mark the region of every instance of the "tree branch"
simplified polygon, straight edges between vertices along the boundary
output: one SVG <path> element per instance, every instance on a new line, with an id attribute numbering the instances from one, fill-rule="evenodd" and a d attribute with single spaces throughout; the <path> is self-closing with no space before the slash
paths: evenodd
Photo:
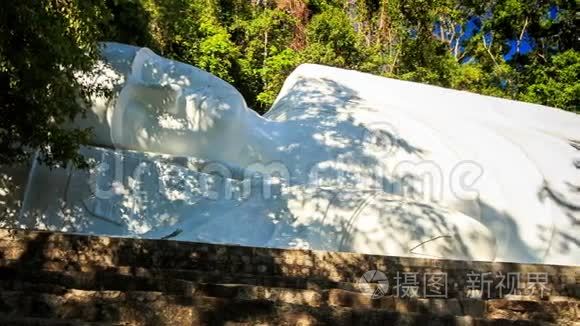
<path id="1" fill-rule="evenodd" d="M 528 18 L 526 17 L 523 27 L 520 33 L 519 37 L 517 41 L 516 52 L 518 53 L 520 52 L 520 48 L 521 42 L 528 24 Z"/>
<path id="2" fill-rule="evenodd" d="M 496 66 L 498 65 L 498 64 L 495 58 L 491 52 L 490 50 L 491 46 L 491 42 L 488 48 L 486 41 L 485 40 L 485 33 L 482 33 L 482 39 L 484 47 L 490 56 Z"/>

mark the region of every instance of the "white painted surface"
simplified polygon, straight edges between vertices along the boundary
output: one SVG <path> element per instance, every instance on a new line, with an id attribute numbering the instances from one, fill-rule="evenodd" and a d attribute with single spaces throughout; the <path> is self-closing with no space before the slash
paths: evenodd
<path id="1" fill-rule="evenodd" d="M 160 238 L 181 230 L 173 239 L 287 248 L 294 247 L 416 257 L 432 257 L 578 265 L 580 254 L 580 191 L 580 172 L 573 162 L 580 159 L 580 152 L 569 144 L 571 140 L 580 140 L 580 116 L 544 106 L 505 100 L 318 65 L 301 65 L 290 75 L 272 108 L 262 118 L 247 107 L 241 95 L 231 85 L 197 68 L 159 57 L 149 50 L 109 43 L 103 53 L 118 79 L 113 100 L 95 99 L 90 117 L 75 124 L 95 127 L 95 147 L 83 148 L 84 154 L 101 164 L 102 171 L 51 171 L 39 167 L 30 172 L 34 186 L 29 189 L 24 211 L 27 226 L 76 232 Z M 253 171 L 264 172 L 270 169 L 281 173 L 266 173 L 265 180 L 274 186 L 271 194 L 264 195 L 260 182 L 247 183 Z M 40 184 L 56 189 L 49 193 Z"/>

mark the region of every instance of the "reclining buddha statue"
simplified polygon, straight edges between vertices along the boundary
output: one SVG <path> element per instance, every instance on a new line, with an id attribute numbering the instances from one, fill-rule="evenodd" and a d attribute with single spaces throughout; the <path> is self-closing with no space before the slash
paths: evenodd
<path id="1" fill-rule="evenodd" d="M 114 43 L 102 44 L 102 74 L 97 82 L 107 82 L 113 95 L 94 98 L 86 116 L 75 120 L 75 127 L 91 127 L 94 135 L 91 145 L 80 150 L 91 164 L 91 169 L 49 169 L 33 163 L 29 173 L 20 220 L 22 226 L 81 233 L 180 240 L 280 248 L 304 248 L 397 256 L 578 265 L 580 254 L 580 149 L 580 116 L 557 109 L 376 76 L 363 73 L 312 64 L 300 65 L 287 79 L 272 108 L 262 116 L 249 109 L 240 93 L 230 84 L 200 69 L 156 55 L 149 49 Z"/>

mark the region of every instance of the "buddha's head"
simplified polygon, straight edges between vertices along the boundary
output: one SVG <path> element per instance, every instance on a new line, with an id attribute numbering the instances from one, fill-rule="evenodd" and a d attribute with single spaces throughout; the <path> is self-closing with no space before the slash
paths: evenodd
<path id="1" fill-rule="evenodd" d="M 194 156 L 210 160 L 217 159 L 226 159 L 238 155 L 244 142 L 244 125 L 248 114 L 251 114 L 242 96 L 233 86 L 213 75 L 189 65 L 161 57 L 146 48 L 141 48 L 115 43 L 104 43 L 102 52 L 104 61 L 117 80 L 112 98 L 105 101 L 98 99 L 94 100 L 88 117 L 78 124 L 93 127 L 95 135 L 94 145 L 186 156 Z"/>

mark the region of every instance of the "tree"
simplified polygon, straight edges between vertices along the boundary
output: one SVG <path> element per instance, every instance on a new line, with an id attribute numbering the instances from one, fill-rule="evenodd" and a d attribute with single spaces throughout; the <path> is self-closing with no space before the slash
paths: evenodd
<path id="1" fill-rule="evenodd" d="M 263 113 L 271 106 L 286 76 L 299 64 L 298 53 L 291 48 L 295 34 L 295 30 L 297 23 L 296 19 L 285 11 L 267 7 L 261 10 L 256 10 L 252 16 L 238 17 L 231 28 L 232 34 L 237 35 L 235 42 L 240 48 L 241 57 L 240 64 L 244 72 L 240 77 L 246 80 L 246 94 L 250 93 L 256 99 L 249 102 L 258 112 Z"/>
<path id="2" fill-rule="evenodd" d="M 262 114 L 272 104 L 287 75 L 300 63 L 318 63 L 358 70 L 385 76 L 465 90 L 478 93 L 556 106 L 568 110 L 578 110 L 578 103 L 574 99 L 578 85 L 573 63 L 578 53 L 576 7 L 575 0 L 498 0 L 488 1 L 458 0 L 258 0 L 202 0 L 198 1 L 176 0 L 109 0 L 118 4 L 110 9 L 122 17 L 127 11 L 120 4 L 127 2 L 131 8 L 138 8 L 137 3 L 142 3 L 149 15 L 148 28 L 120 25 L 115 30 L 148 31 L 152 36 L 118 32 L 112 36 L 131 43 L 138 38 L 147 46 L 155 48 L 163 55 L 199 66 L 229 81 L 241 91 L 250 106 Z M 135 13 L 134 25 L 144 25 L 148 17 Z"/>
<path id="3" fill-rule="evenodd" d="M 74 0 L 22 0 L 4 2 L 0 9 L 0 110 L 2 117 L 0 121 L 0 164 L 10 164 L 25 161 L 33 149 L 40 149 L 41 161 L 50 165 L 65 164 L 70 160 L 80 166 L 85 162 L 78 153 L 78 146 L 87 142 L 90 134 L 89 130 L 63 128 L 64 124 L 83 112 L 83 103 L 87 103 L 90 97 L 100 90 L 95 86 L 80 82 L 74 75 L 80 72 L 92 73 L 99 50 L 96 42 L 99 38 L 99 34 L 95 27 L 103 18 L 104 8 L 98 1 Z"/>
<path id="4" fill-rule="evenodd" d="M 333 6 L 328 6 L 323 12 L 314 16 L 307 27 L 307 38 L 308 44 L 304 54 L 304 60 L 308 62 L 330 65 L 347 68 L 355 68 L 361 61 L 360 40 L 351 21 L 345 11 Z"/>
<path id="5" fill-rule="evenodd" d="M 551 56 L 549 64 L 543 64 L 536 62 L 527 67 L 529 74 L 524 75 L 523 89 L 517 98 L 527 102 L 540 103 L 580 113 L 580 72 L 580 54 L 578 51 L 568 50 L 565 52 Z"/>

